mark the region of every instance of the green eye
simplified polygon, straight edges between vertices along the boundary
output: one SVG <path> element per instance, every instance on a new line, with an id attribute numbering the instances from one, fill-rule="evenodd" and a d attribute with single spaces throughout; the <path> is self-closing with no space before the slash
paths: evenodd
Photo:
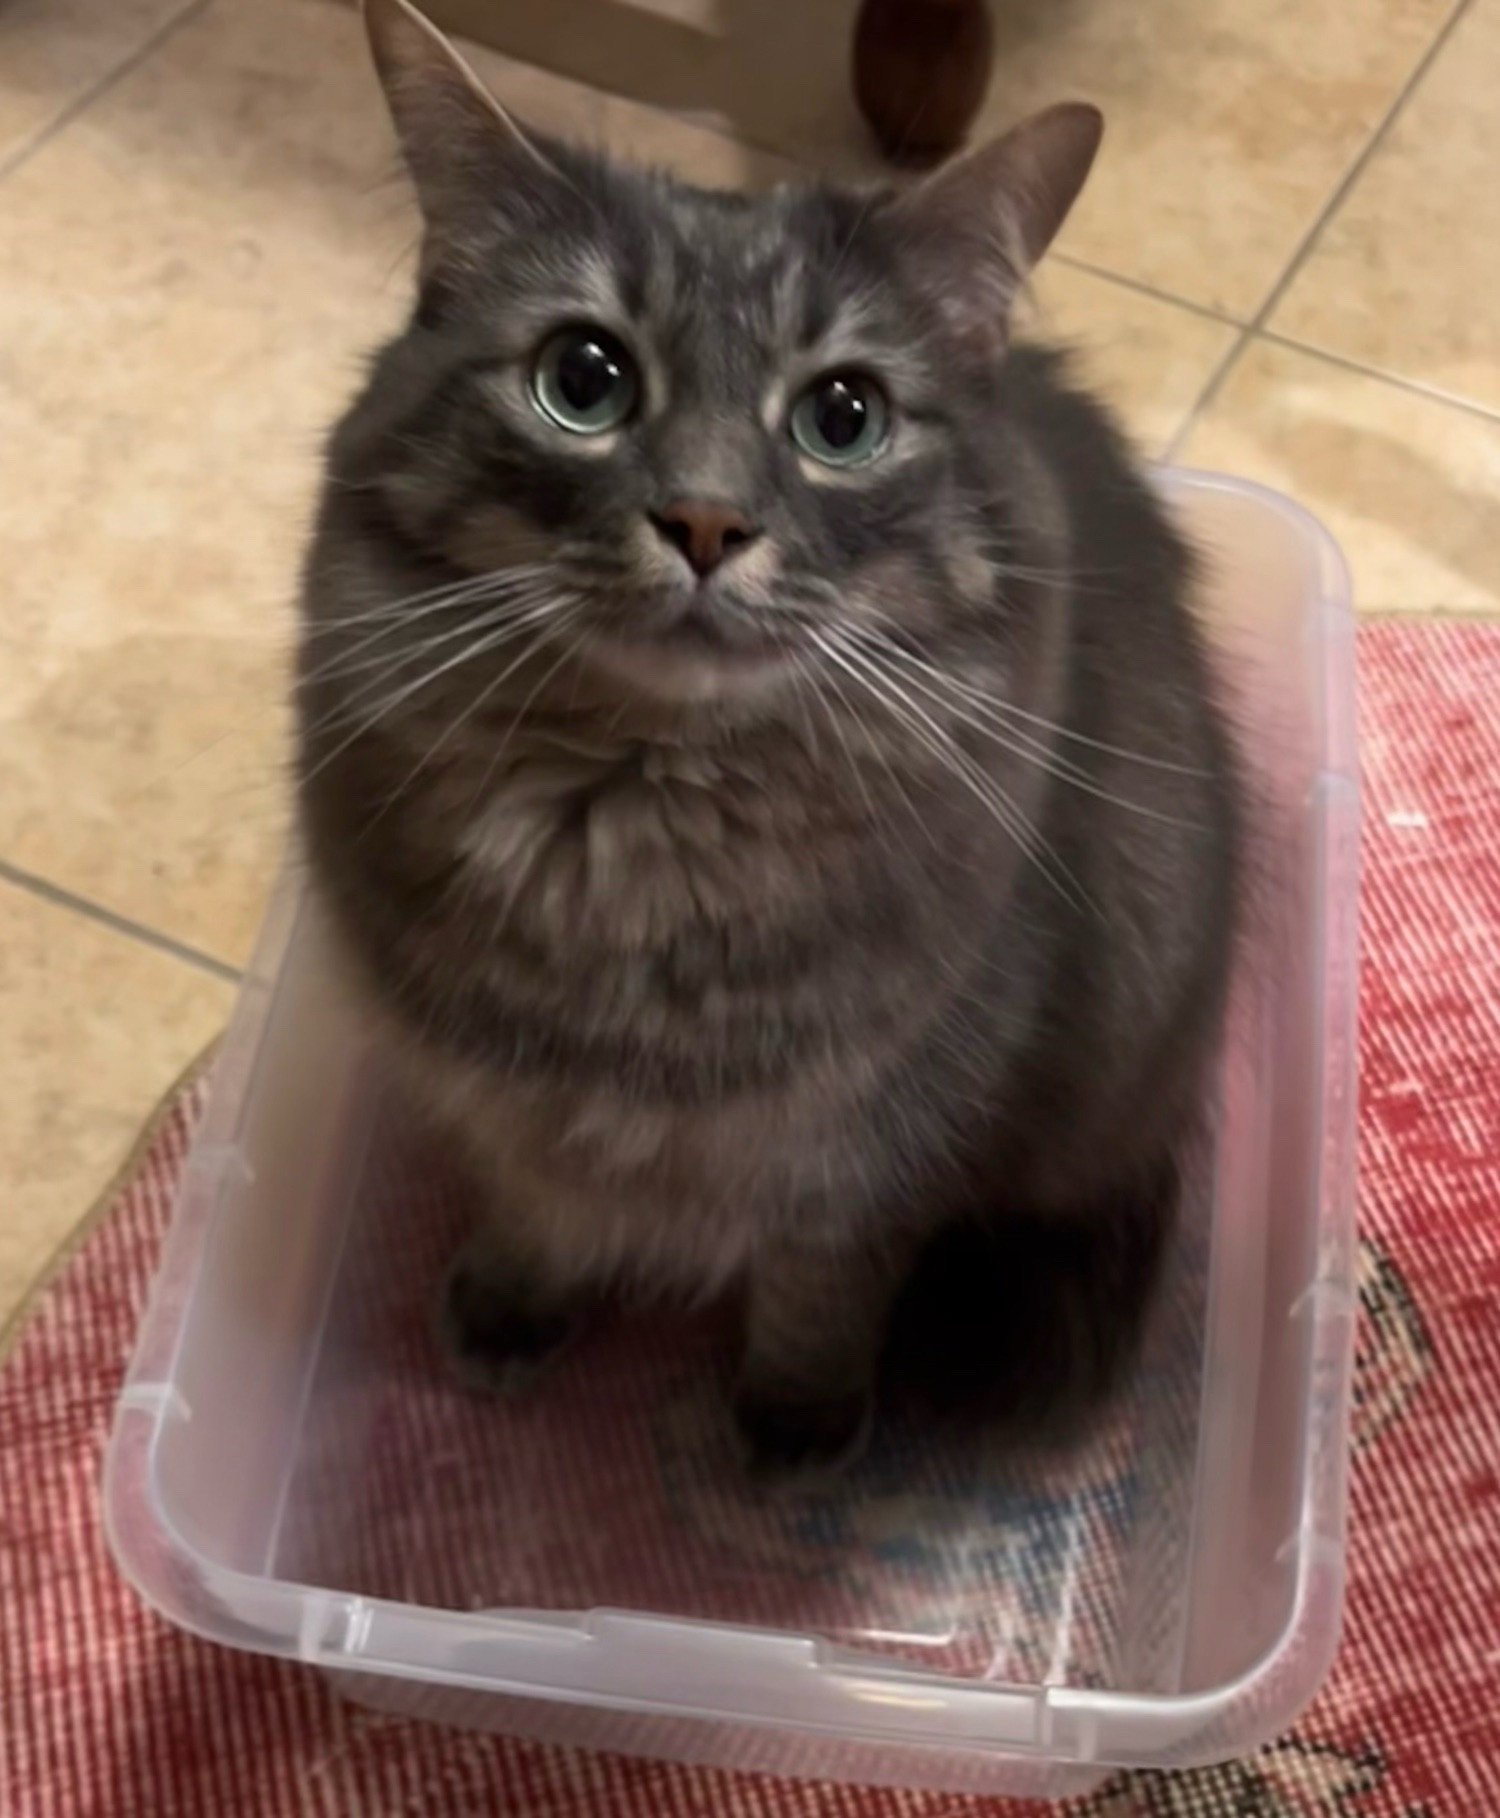
<path id="1" fill-rule="evenodd" d="M 859 465 L 876 457 L 883 449 L 888 438 L 890 411 L 885 393 L 873 379 L 857 373 L 838 373 L 819 378 L 794 402 L 789 421 L 791 437 L 805 454 L 825 465 L 843 467 Z"/>
<path id="2" fill-rule="evenodd" d="M 632 413 L 640 391 L 636 363 L 617 338 L 601 328 L 581 326 L 562 330 L 546 341 L 536 360 L 531 379 L 531 395 L 539 412 L 562 429 L 583 436 L 601 435 L 617 427 Z"/>

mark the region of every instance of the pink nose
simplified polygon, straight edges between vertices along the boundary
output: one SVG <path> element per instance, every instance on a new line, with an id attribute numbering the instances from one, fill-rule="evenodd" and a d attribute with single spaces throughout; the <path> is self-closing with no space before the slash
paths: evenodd
<path id="1" fill-rule="evenodd" d="M 759 533 L 744 515 L 732 506 L 710 500 L 678 500 L 658 512 L 649 514 L 658 533 L 681 553 L 699 576 L 706 576 L 736 549 L 750 543 Z"/>

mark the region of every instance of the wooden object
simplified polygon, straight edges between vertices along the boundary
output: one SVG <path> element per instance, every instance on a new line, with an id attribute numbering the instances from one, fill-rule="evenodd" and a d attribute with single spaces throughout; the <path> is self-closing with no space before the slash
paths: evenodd
<path id="1" fill-rule="evenodd" d="M 983 102 L 989 81 L 993 54 L 993 31 L 985 0 L 864 0 L 857 22 L 853 52 L 855 98 L 883 153 L 895 162 L 925 164 L 944 158 L 962 146 Z"/>

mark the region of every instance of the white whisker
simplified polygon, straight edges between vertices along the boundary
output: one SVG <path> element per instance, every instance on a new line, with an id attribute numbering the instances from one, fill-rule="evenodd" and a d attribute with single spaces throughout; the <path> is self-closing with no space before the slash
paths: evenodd
<path id="1" fill-rule="evenodd" d="M 375 724 L 405 697 L 402 687 L 390 688 L 419 661 L 428 664 L 412 690 L 414 694 L 443 671 L 443 666 L 430 667 L 435 650 L 427 647 L 391 664 L 299 729 L 303 744 L 342 725 Z M 464 635 L 472 641 L 467 653 L 475 656 L 493 653 L 542 624 L 553 612 L 551 603 L 535 607 L 519 619 L 512 619 L 496 630 L 485 625 L 465 627 Z"/>
<path id="2" fill-rule="evenodd" d="M 354 627 L 380 620 L 377 629 L 355 643 L 352 648 L 341 651 L 302 679 L 306 684 L 336 671 L 342 661 L 406 628 L 409 624 L 480 600 L 505 598 L 508 590 L 500 584 L 511 581 L 520 592 L 534 586 L 546 572 L 538 567 L 536 572 L 498 571 L 440 591 L 442 595 L 418 596 L 390 603 L 367 614 L 349 615 L 348 619 L 319 621 L 302 629 L 304 642 L 340 627 Z"/>
<path id="3" fill-rule="evenodd" d="M 482 599 L 477 603 L 488 609 L 456 626 L 422 638 L 416 644 L 361 657 L 362 644 L 300 679 L 298 691 L 305 691 L 314 683 L 345 682 L 352 677 L 373 671 L 387 678 L 460 638 L 525 619 L 537 604 L 552 596 L 538 583 L 533 583 L 525 590 L 503 600 Z M 348 698 L 355 699 L 371 690 L 367 685 Z M 470 600 L 464 603 L 471 606 L 477 602 Z"/>
<path id="4" fill-rule="evenodd" d="M 878 819 L 860 764 L 850 745 L 839 717 L 814 683 L 813 692 L 824 710 L 844 752 L 857 785 L 860 789 L 872 822 Z M 878 741 L 871 740 L 870 745 L 893 790 L 919 828 L 929 845 L 933 845 L 935 837 L 931 828 L 922 818 L 898 773 Z M 835 677 L 827 675 L 825 679 L 855 727 L 864 732 L 865 722 Z M 904 847 L 910 857 L 910 847 Z"/>
<path id="5" fill-rule="evenodd" d="M 512 579 L 533 579 L 549 573 L 549 564 L 527 563 L 489 570 L 410 595 L 395 598 L 361 612 L 311 620 L 304 627 L 304 635 L 320 635 L 326 631 L 353 628 L 378 619 L 415 616 L 423 609 L 439 610 L 453 598 L 467 596 L 470 592 Z"/>
<path id="6" fill-rule="evenodd" d="M 793 691 L 799 709 L 804 739 L 810 756 L 817 762 L 821 760 L 822 748 L 809 703 L 822 705 L 815 679 L 808 664 L 793 647 L 787 646 L 784 653 L 791 672 Z"/>
<path id="7" fill-rule="evenodd" d="M 1101 913 L 1066 864 L 998 783 L 988 775 L 936 720 L 910 698 L 888 673 L 875 668 L 863 654 L 850 645 L 826 641 L 820 634 L 814 634 L 814 640 L 827 656 L 856 680 L 915 736 L 920 744 L 976 797 L 1042 875 L 1072 905 Z"/>
<path id="8" fill-rule="evenodd" d="M 323 755 L 303 779 L 303 787 L 360 738 L 366 735 L 400 706 L 446 674 L 509 641 L 530 626 L 518 626 L 512 623 L 486 637 L 480 637 L 460 652 L 384 698 L 367 714 L 361 715 L 353 730 L 330 751 Z M 535 608 L 538 621 L 552 615 L 554 609 L 550 606 Z M 304 739 L 319 727 L 311 727 L 304 734 Z"/>
<path id="9" fill-rule="evenodd" d="M 540 647 L 556 633 L 566 630 L 578 622 L 579 608 L 575 606 L 568 606 L 549 616 L 520 655 L 499 672 L 449 724 L 396 787 L 371 820 L 372 825 L 405 793 L 444 747 L 479 714 L 506 680 L 535 656 Z M 518 720 L 534 698 L 534 693 L 517 713 Z M 508 731 L 501 743 L 502 750 L 512 734 Z M 547 673 L 554 674 L 560 663 Z"/>
<path id="10" fill-rule="evenodd" d="M 1131 750 L 1077 732 L 1056 721 L 989 694 L 970 683 L 961 682 L 918 656 L 903 643 L 861 627 L 855 635 L 874 637 L 884 653 L 895 655 L 922 668 L 926 673 L 969 696 L 975 705 L 1037 727 L 1063 740 L 1151 769 L 1200 779 L 1210 773 L 1201 768 Z M 877 615 L 895 630 L 901 630 L 887 615 Z"/>
<path id="11" fill-rule="evenodd" d="M 1054 752 L 1041 741 L 1004 723 L 982 699 L 970 699 L 970 692 L 943 675 L 922 665 L 924 672 L 933 674 L 942 686 L 956 692 L 945 693 L 908 674 L 905 679 L 926 698 L 947 709 L 957 721 L 1055 779 L 1125 811 L 1174 826 L 1189 825 L 1180 818 L 1109 790 L 1076 764 Z M 901 653 L 882 652 L 889 662 Z M 965 707 L 978 710 L 983 717 L 976 718 L 973 711 L 961 711 Z M 866 660 L 876 662 L 874 654 L 866 649 Z"/>
<path id="12" fill-rule="evenodd" d="M 582 647 L 590 634 L 586 627 L 563 648 L 556 661 L 545 670 L 514 714 L 511 725 L 488 763 L 479 787 L 471 801 L 470 812 L 475 811 L 487 793 L 500 763 L 517 729 L 546 685 L 558 672 Z"/>

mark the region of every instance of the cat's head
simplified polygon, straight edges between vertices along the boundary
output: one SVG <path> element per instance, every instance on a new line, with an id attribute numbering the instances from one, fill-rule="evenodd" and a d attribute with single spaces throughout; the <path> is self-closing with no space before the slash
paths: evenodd
<path id="1" fill-rule="evenodd" d="M 334 459 L 333 484 L 362 489 L 379 507 L 371 520 L 430 568 L 430 579 L 495 576 L 471 595 L 472 618 L 502 628 L 506 612 L 562 654 L 566 648 L 623 689 L 691 701 L 775 689 L 853 620 L 899 625 L 916 637 L 948 615 L 989 611 L 995 590 L 995 386 L 1016 293 L 1080 189 L 1098 144 L 1100 116 L 1088 106 L 1057 106 L 912 191 L 866 194 L 809 184 L 753 198 L 700 190 L 527 134 L 502 111 L 441 36 L 402 0 L 367 0 L 372 47 L 426 222 L 419 303 L 407 334 L 385 355 Z"/>

